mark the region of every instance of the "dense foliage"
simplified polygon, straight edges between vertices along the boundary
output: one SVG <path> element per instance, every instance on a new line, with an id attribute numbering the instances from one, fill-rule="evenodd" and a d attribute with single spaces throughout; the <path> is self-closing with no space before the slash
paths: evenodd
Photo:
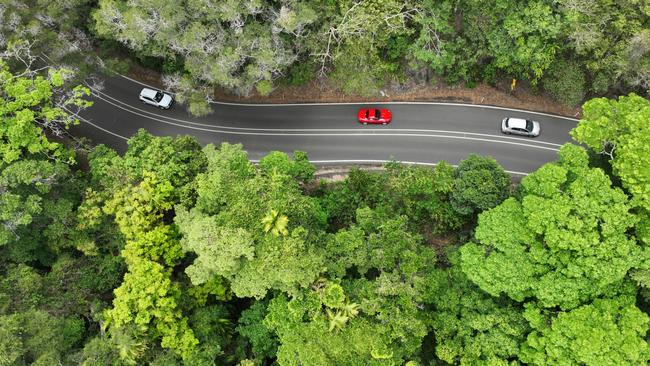
<path id="1" fill-rule="evenodd" d="M 371 93 L 385 83 L 433 73 L 452 82 L 518 77 L 542 84 L 555 98 L 574 105 L 590 94 L 649 87 L 649 6 L 639 1 L 499 0 L 437 1 L 353 0 L 263 1 L 28 0 L 0 2 L 0 365 L 168 365 L 492 365 L 642 365 L 650 363 L 650 102 L 634 93 L 615 99 L 594 98 L 584 105 L 584 116 L 571 135 L 588 149 L 570 143 L 562 147 L 556 161 L 545 165 L 515 184 L 493 158 L 471 155 L 454 167 L 441 161 L 434 169 L 390 163 L 379 173 L 353 168 L 344 181 L 319 181 L 306 153 L 272 152 L 253 165 L 240 145 L 202 146 L 191 136 L 155 137 L 142 130 L 131 137 L 124 155 L 102 145 L 86 150 L 67 132 L 81 110 L 90 106 L 88 88 L 78 85 L 76 65 L 90 65 L 87 34 L 105 46 L 120 42 L 145 64 L 159 67 L 193 113 L 203 113 L 214 85 L 240 92 L 269 93 L 279 77 L 295 85 L 326 74 L 348 93 Z"/>
<path id="2" fill-rule="evenodd" d="M 515 185 L 493 158 L 471 155 L 456 168 L 442 162 L 433 169 L 389 163 L 377 174 L 353 168 L 346 180 L 335 182 L 317 181 L 306 153 L 271 152 L 255 166 L 239 145 L 201 146 L 192 137 L 155 137 L 142 130 L 132 136 L 123 156 L 100 144 L 85 154 L 83 166 L 76 151 L 61 143 L 68 125 L 76 123 L 76 111 L 89 105 L 86 89 L 70 84 L 69 70 L 50 67 L 37 71 L 8 57 L 0 62 L 0 365 L 443 365 L 563 365 L 646 364 L 650 361 L 649 330 L 650 267 L 647 170 L 647 100 L 633 95 L 615 100 L 596 99 L 585 105 L 585 117 L 572 134 L 594 150 L 568 144 L 560 149 L 557 161 L 545 165 Z"/>
<path id="3" fill-rule="evenodd" d="M 253 91 L 266 96 L 279 84 L 303 84 L 313 79 L 326 77 L 344 93 L 371 96 L 380 95 L 380 90 L 389 87 L 399 90 L 417 84 L 434 83 L 438 80 L 470 86 L 482 81 L 493 83 L 503 80 L 523 80 L 542 88 L 562 103 L 576 107 L 585 97 L 633 91 L 644 95 L 650 86 L 650 6 L 645 1 L 509 0 L 315 0 L 303 1 L 235 0 L 219 1 L 207 0 L 159 1 L 137 0 L 70 0 L 64 1 L 21 0 L 0 2 L 0 50 L 14 46 L 33 49 L 32 57 L 45 55 L 48 59 L 72 65 L 84 72 L 103 66 L 115 71 L 125 72 L 124 55 L 162 73 L 167 86 L 176 91 L 178 100 L 188 103 L 190 112 L 197 115 L 209 113 L 214 86 L 245 95 Z"/>
<path id="4" fill-rule="evenodd" d="M 119 42 L 139 58 L 156 60 L 169 86 L 179 91 L 181 100 L 189 100 L 195 112 L 207 112 L 201 105 L 201 96 L 210 98 L 210 87 L 218 86 L 244 95 L 255 89 L 261 94 L 269 94 L 279 78 L 295 84 L 326 75 L 346 94 L 376 95 L 388 83 L 428 82 L 432 78 L 442 78 L 451 83 L 464 82 L 471 86 L 479 81 L 495 82 L 504 79 L 521 79 L 540 84 L 561 102 L 574 106 L 580 103 L 586 94 L 597 95 L 612 90 L 646 92 L 650 84 L 650 6 L 634 0 L 610 1 L 493 0 L 483 1 L 382 0 L 240 1 L 148 1 L 100 0 L 88 28 L 98 37 Z"/>
<path id="5" fill-rule="evenodd" d="M 518 302 L 533 297 L 542 307 L 569 309 L 599 296 L 615 294 L 629 270 L 640 266 L 649 259 L 641 246 L 628 234 L 636 221 L 626 195 L 620 189 L 611 187 L 611 182 L 602 170 L 589 167 L 587 153 L 575 145 L 566 145 L 560 150 L 557 164 L 547 164 L 523 179 L 518 198 L 510 198 L 495 208 L 480 215 L 475 235 L 476 242 L 466 244 L 461 250 L 463 271 L 482 289 L 495 296 L 504 293 Z"/>

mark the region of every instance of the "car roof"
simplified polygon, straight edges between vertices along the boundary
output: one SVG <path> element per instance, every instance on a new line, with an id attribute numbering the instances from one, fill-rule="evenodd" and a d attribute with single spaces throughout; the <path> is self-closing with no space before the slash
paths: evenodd
<path id="1" fill-rule="evenodd" d="M 508 121 L 508 126 L 511 127 L 517 128 L 521 128 L 525 129 L 526 127 L 526 119 L 518 118 L 509 118 Z"/>
<path id="2" fill-rule="evenodd" d="M 151 89 L 147 88 L 143 88 L 141 92 L 140 91 L 140 95 L 154 99 L 158 91 Z"/>

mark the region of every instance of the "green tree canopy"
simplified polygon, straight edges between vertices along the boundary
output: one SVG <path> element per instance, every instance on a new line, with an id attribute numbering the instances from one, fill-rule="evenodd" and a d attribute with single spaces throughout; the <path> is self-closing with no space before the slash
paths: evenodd
<path id="1" fill-rule="evenodd" d="M 437 271 L 437 284 L 424 293 L 425 301 L 431 305 L 430 309 L 432 325 L 435 333 L 436 351 L 438 358 L 450 364 L 467 365 L 507 365 L 518 356 L 521 345 L 525 340 L 525 336 L 530 330 L 520 307 L 505 297 L 495 298 L 485 293 L 468 280 L 458 265 L 459 253 L 453 253 L 450 257 L 451 268 Z"/>
<path id="2" fill-rule="evenodd" d="M 518 78 L 525 78 L 534 82 L 538 81 L 554 60 L 561 45 L 562 25 L 560 17 L 555 11 L 551 2 L 543 0 L 517 1 L 492 0 L 487 2 L 474 0 L 459 3 L 451 1 L 419 1 L 418 11 L 413 18 L 419 26 L 417 36 L 408 52 L 417 60 L 424 63 L 453 82 L 461 80 L 473 82 L 481 78 L 492 80 L 496 79 L 496 72 L 500 71 Z"/>
<path id="3" fill-rule="evenodd" d="M 568 44 L 577 55 L 583 57 L 586 68 L 590 74 L 592 82 L 591 89 L 599 93 L 607 91 L 611 87 L 628 85 L 647 89 L 650 85 L 650 76 L 648 72 L 650 65 L 650 7 L 647 3 L 634 0 L 623 0 L 615 2 L 606 1 L 578 2 L 567 0 L 558 1 L 564 19 Z"/>
<path id="4" fill-rule="evenodd" d="M 650 360 L 650 347 L 646 340 L 650 317 L 635 306 L 635 296 L 624 295 L 613 298 L 596 299 L 590 304 L 584 305 L 567 312 L 561 312 L 556 316 L 551 315 L 552 312 L 541 310 L 533 306 L 527 308 L 525 314 L 533 329 L 522 348 L 520 355 L 521 360 L 531 365 L 556 365 L 579 364 L 588 366 L 605 365 L 638 365 L 647 364 Z"/>
<path id="5" fill-rule="evenodd" d="M 650 211 L 650 126 L 648 122 L 650 118 L 650 101 L 634 94 L 627 96 L 620 96 L 618 100 L 602 98 L 594 98 L 583 105 L 583 117 L 576 128 L 571 131 L 571 136 L 579 142 L 587 145 L 595 151 L 606 154 L 610 157 L 614 173 L 618 176 L 640 206 Z"/>
<path id="6" fill-rule="evenodd" d="M 10 163 L 28 154 L 41 156 L 69 163 L 73 161 L 71 152 L 60 143 L 50 142 L 43 133 L 46 129 L 58 135 L 62 134 L 70 125 L 78 123 L 76 115 L 70 114 L 65 108 L 85 108 L 93 104 L 83 98 L 89 95 L 89 89 L 81 86 L 72 88 L 66 92 L 64 84 L 67 78 L 71 77 L 71 71 L 63 68 L 59 69 L 49 68 L 45 76 L 30 69 L 23 69 L 15 73 L 10 72 L 7 62 L 3 56 L 0 60 L 0 142 L 0 167 Z"/>
<path id="7" fill-rule="evenodd" d="M 422 311 L 423 289 L 433 286 L 432 266 L 435 262 L 435 255 L 432 250 L 421 245 L 421 236 L 408 233 L 404 217 L 391 220 L 367 208 L 357 211 L 359 225 L 336 233 L 327 247 L 328 259 L 328 279 L 324 278 L 318 280 L 308 289 L 290 299 L 283 296 L 275 296 L 270 302 L 264 324 L 278 336 L 280 343 L 277 354 L 279 364 L 288 365 L 306 364 L 310 365 L 403 364 L 418 350 L 427 331 L 425 315 Z"/>
<path id="8" fill-rule="evenodd" d="M 194 284 L 201 284 L 216 276 L 221 276 L 229 280 L 233 291 L 239 297 L 249 297 L 263 298 L 271 288 L 291 293 L 308 286 L 323 269 L 323 250 L 316 245 L 317 234 L 324 226 L 324 215 L 316 200 L 302 195 L 297 181 L 280 169 L 271 169 L 273 156 L 264 161 L 262 170 L 256 169 L 248 160 L 240 145 L 223 144 L 218 151 L 212 144 L 204 148 L 208 161 L 207 172 L 197 175 L 197 204 L 195 209 L 188 211 L 179 208 L 176 221 L 184 237 L 183 244 L 184 250 L 196 253 L 198 257 L 186 271 Z M 271 227 L 276 220 L 282 220 L 282 230 L 276 235 L 270 230 L 265 230 L 265 221 L 273 211 Z"/>
<path id="9" fill-rule="evenodd" d="M 451 203 L 455 210 L 464 215 L 470 215 L 495 207 L 505 199 L 508 195 L 511 182 L 511 178 L 493 158 L 487 157 L 482 157 L 473 154 L 461 161 L 455 172 L 454 188 L 451 194 Z"/>
<path id="10" fill-rule="evenodd" d="M 79 182 L 74 175 L 71 167 L 74 162 L 74 152 L 58 142 L 52 142 L 46 136 L 46 132 L 60 137 L 70 125 L 77 123 L 76 112 L 93 104 L 83 98 L 89 94 L 88 88 L 71 86 L 67 81 L 72 74 L 70 70 L 46 67 L 41 70 L 31 70 L 31 64 L 15 67 L 16 71 L 10 71 L 8 63 L 25 56 L 22 50 L 16 54 L 4 53 L 0 60 L 0 245 L 12 244 L 7 248 L 10 257 L 19 262 L 38 260 L 46 264 L 52 263 L 52 255 L 65 247 L 74 247 L 86 240 L 80 233 L 64 230 L 68 225 L 74 226 L 76 222 L 74 212 L 79 196 L 77 189 Z"/>
<path id="11" fill-rule="evenodd" d="M 168 63 L 171 74 L 167 80 L 170 86 L 178 90 L 177 96 L 181 101 L 191 101 L 190 109 L 199 114 L 210 112 L 204 100 L 212 98 L 210 87 L 200 87 L 206 83 L 223 87 L 241 94 L 247 94 L 255 88 L 262 89 L 297 59 L 295 49 L 301 49 L 306 30 L 316 19 L 316 13 L 308 3 L 286 2 L 279 4 L 266 1 L 224 1 L 216 2 L 193 0 L 180 2 L 168 1 L 157 3 L 146 1 L 101 0 L 92 14 L 94 30 L 98 35 L 121 42 L 142 57 L 157 57 L 180 60 L 180 62 Z"/>
<path id="12" fill-rule="evenodd" d="M 612 294 L 631 268 L 637 267 L 643 260 L 643 250 L 628 233 L 638 219 L 630 212 L 631 206 L 626 196 L 620 189 L 612 187 L 610 179 L 599 169 L 589 167 L 587 154 L 581 147 L 567 144 L 561 148 L 558 162 L 547 164 L 522 180 L 520 199 L 510 198 L 495 208 L 480 214 L 474 241 L 461 247 L 461 267 L 468 277 L 482 289 L 494 296 L 504 293 L 519 302 L 529 298 L 537 299 L 543 307 L 573 308 L 603 294 Z"/>
<path id="13" fill-rule="evenodd" d="M 185 359 L 194 353 L 198 341 L 189 327 L 187 319 L 178 307 L 181 295 L 178 285 L 171 281 L 171 270 L 160 263 L 161 262 L 171 266 L 183 256 L 174 229 L 162 224 L 162 219 L 166 212 L 172 208 L 172 187 L 170 183 L 159 179 L 152 173 L 146 173 L 143 181 L 137 186 L 126 186 L 107 202 L 104 208 L 107 213 L 114 214 L 121 231 L 128 241 L 122 254 L 128 266 L 128 270 L 120 287 L 116 289 L 112 308 L 106 311 L 107 324 L 118 328 L 128 325 L 135 325 L 139 332 L 150 335 L 154 338 L 161 337 L 161 345 L 174 350 Z M 152 323 L 154 328 L 149 332 Z"/>

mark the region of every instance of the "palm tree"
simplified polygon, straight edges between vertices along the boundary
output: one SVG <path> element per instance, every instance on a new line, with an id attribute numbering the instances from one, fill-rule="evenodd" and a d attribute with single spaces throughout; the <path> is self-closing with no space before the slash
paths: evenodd
<path id="1" fill-rule="evenodd" d="M 359 312 L 358 307 L 359 309 L 359 305 L 355 303 L 345 303 L 344 305 L 340 307 L 340 309 L 343 314 L 349 318 L 354 318 Z"/>
<path id="2" fill-rule="evenodd" d="M 269 231 L 275 236 L 283 235 L 284 236 L 288 235 L 287 224 L 288 226 L 288 217 L 285 215 L 280 215 L 277 210 L 272 210 L 261 220 L 264 225 L 264 230 L 267 234 Z"/>
<path id="3" fill-rule="evenodd" d="M 333 311 L 327 307 L 326 312 L 329 319 L 329 332 L 335 329 L 342 330 L 346 323 L 351 319 L 358 315 L 358 304 L 354 303 L 346 303 L 337 310 Z"/>
<path id="4" fill-rule="evenodd" d="M 329 319 L 329 331 L 336 329 L 341 331 L 349 319 L 348 317 L 342 314 L 338 311 L 334 311 L 334 312 L 329 309 L 326 309 L 326 312 Z"/>
<path id="5" fill-rule="evenodd" d="M 148 347 L 145 341 L 141 339 L 136 330 L 132 327 L 126 327 L 122 328 L 112 327 L 110 330 L 111 342 L 117 351 L 122 362 L 126 365 L 137 365 L 140 359 Z"/>

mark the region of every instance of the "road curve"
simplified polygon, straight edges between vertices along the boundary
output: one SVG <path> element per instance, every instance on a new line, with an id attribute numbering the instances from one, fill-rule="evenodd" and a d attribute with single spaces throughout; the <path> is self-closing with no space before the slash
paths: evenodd
<path id="1" fill-rule="evenodd" d="M 73 134 L 91 138 L 94 143 L 103 143 L 120 151 L 126 150 L 126 139 L 142 128 L 158 136 L 194 135 L 202 144 L 227 142 L 243 144 L 252 160 L 257 160 L 274 149 L 290 153 L 296 150 L 305 150 L 316 164 L 328 164 L 380 162 L 391 160 L 423 164 L 435 164 L 442 159 L 454 165 L 471 153 L 492 156 L 507 170 L 514 174 L 525 174 L 554 159 L 560 146 L 570 140 L 568 133 L 576 124 L 576 120 L 547 114 L 494 107 L 447 103 L 410 102 L 366 103 L 320 103 L 271 105 L 227 103 L 213 103 L 213 114 L 199 118 L 191 117 L 183 106 L 177 104 L 165 111 L 144 105 L 137 98 L 142 83 L 125 77 L 106 77 L 104 90 L 93 90 L 94 105 L 82 113 L 82 123 L 70 129 Z M 507 116 L 531 117 L 541 122 L 542 134 L 534 139 L 501 135 L 500 120 Z M 393 111 L 393 122 L 386 126 L 364 126 L 356 123 L 356 111 L 361 105 L 386 106 Z"/>

